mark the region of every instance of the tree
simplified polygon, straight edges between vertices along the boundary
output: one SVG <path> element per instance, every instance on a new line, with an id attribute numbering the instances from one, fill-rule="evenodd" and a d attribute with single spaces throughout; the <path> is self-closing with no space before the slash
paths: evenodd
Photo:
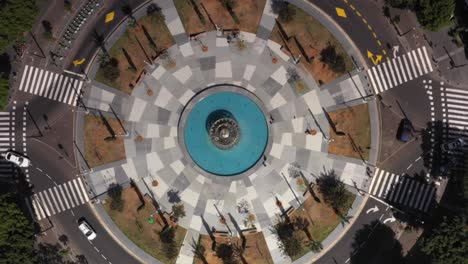
<path id="1" fill-rule="evenodd" d="M 42 21 L 43 31 L 43 37 L 48 40 L 52 40 L 53 38 L 53 30 L 52 25 L 48 20 L 44 20 Z"/>
<path id="2" fill-rule="evenodd" d="M 317 184 L 325 202 L 331 206 L 334 210 L 339 210 L 345 207 L 348 201 L 348 193 L 343 182 L 340 180 L 333 170 L 328 173 L 321 173 L 321 174 L 317 182 Z"/>
<path id="3" fill-rule="evenodd" d="M 111 199 L 110 203 L 110 207 L 113 211 L 114 210 L 121 212 L 123 209 L 124 204 L 124 200 L 122 198 L 122 188 L 120 185 L 116 185 L 114 184 L 110 186 L 109 185 L 108 194 L 109 198 Z"/>
<path id="4" fill-rule="evenodd" d="M 397 8 L 408 9 L 412 9 L 415 7 L 416 3 L 419 0 L 386 0 L 385 2 L 392 7 Z"/>
<path id="5" fill-rule="evenodd" d="M 9 88 L 9 84 L 8 75 L 7 77 L 6 73 L 0 72 L 0 109 L 3 109 L 6 104 L 8 103 Z"/>
<path id="6" fill-rule="evenodd" d="M 0 197 L 0 250 L 0 264 L 23 264 L 36 263 L 37 258 L 34 248 L 34 239 L 32 226 L 21 209 L 19 207 L 17 202 L 13 196 L 9 194 L 2 194 Z"/>
<path id="7" fill-rule="evenodd" d="M 280 244 L 278 245 L 282 253 L 287 255 L 291 257 L 293 257 L 299 254 L 302 250 L 301 238 L 296 234 L 292 234 L 294 235 L 288 239 L 282 240 Z"/>
<path id="8" fill-rule="evenodd" d="M 422 240 L 422 251 L 427 254 L 437 263 L 451 264 L 462 263 L 466 263 L 468 256 L 468 226 L 466 217 L 454 216 L 456 217 L 450 218 L 444 217 L 442 222 L 440 224 L 429 237 Z"/>
<path id="9" fill-rule="evenodd" d="M 35 21 L 38 12 L 37 8 L 35 4 L 35 0 L 9 0 L 7 1 L 1 1 L 0 4 L 0 50 L 0 54 L 4 53 L 9 45 L 15 41 L 19 40 L 23 37 L 23 33 L 30 30 Z"/>
<path id="10" fill-rule="evenodd" d="M 177 219 L 187 216 L 186 215 L 184 204 L 180 203 L 181 204 L 174 204 L 172 207 L 172 216 Z"/>
<path id="11" fill-rule="evenodd" d="M 147 8 L 147 14 L 151 19 L 154 22 L 164 22 L 165 18 L 161 11 L 163 10 L 155 3 L 151 3 Z"/>
<path id="12" fill-rule="evenodd" d="M 279 10 L 278 16 L 279 14 L 279 19 L 284 22 L 287 23 L 293 20 L 296 14 L 296 7 L 288 3 L 287 3 L 283 5 L 282 6 Z"/>
<path id="13" fill-rule="evenodd" d="M 318 241 L 317 241 L 314 240 L 310 241 L 308 246 L 312 252 L 318 253 L 319 252 L 323 249 L 323 247 L 322 243 Z"/>
<path id="14" fill-rule="evenodd" d="M 120 71 L 118 66 L 119 62 L 116 58 L 107 56 L 103 56 L 103 59 L 101 63 L 101 67 L 103 71 L 103 77 L 110 81 L 115 81 L 120 75 Z"/>
<path id="15" fill-rule="evenodd" d="M 175 232 L 174 228 L 170 227 L 166 227 L 168 228 L 164 228 L 159 234 L 160 240 L 164 243 L 170 243 L 174 241 L 175 237 Z"/>
<path id="16" fill-rule="evenodd" d="M 417 18 L 420 24 L 425 28 L 432 31 L 437 31 L 442 28 L 450 24 L 451 20 L 454 16 L 455 6 L 455 0 L 420 0 L 416 9 Z"/>
<path id="17" fill-rule="evenodd" d="M 220 244 L 220 245 L 216 247 L 216 255 L 223 260 L 223 263 L 235 263 L 234 256 L 234 252 L 232 246 L 229 244 Z"/>
<path id="18" fill-rule="evenodd" d="M 336 50 L 335 46 L 331 45 L 331 43 L 328 43 L 327 47 L 321 50 L 320 57 L 321 62 L 322 62 L 328 65 L 333 71 L 337 73 L 341 73 L 345 71 L 346 69 L 344 58 L 342 55 L 337 53 Z"/>

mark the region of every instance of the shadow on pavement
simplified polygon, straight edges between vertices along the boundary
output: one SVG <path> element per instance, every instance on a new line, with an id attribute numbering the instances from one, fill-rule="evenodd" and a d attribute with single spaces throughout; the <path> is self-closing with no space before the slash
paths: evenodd
<path id="1" fill-rule="evenodd" d="M 368 224 L 363 226 L 363 228 L 357 231 L 352 244 L 353 254 L 350 258 L 350 263 L 357 264 L 373 264 L 375 263 L 384 264 L 404 263 L 404 258 L 402 254 L 402 247 L 399 241 L 395 237 L 394 231 L 389 227 L 377 220 L 376 220 Z"/>

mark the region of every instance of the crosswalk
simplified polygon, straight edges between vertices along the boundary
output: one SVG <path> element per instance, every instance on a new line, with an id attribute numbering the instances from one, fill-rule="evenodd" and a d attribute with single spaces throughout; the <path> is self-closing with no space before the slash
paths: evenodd
<path id="1" fill-rule="evenodd" d="M 433 69 L 428 52 L 425 46 L 422 47 L 375 66 L 367 70 L 367 75 L 373 88 L 375 94 L 379 94 L 392 88 L 412 80 L 433 71 Z"/>
<path id="2" fill-rule="evenodd" d="M 462 138 L 466 142 L 468 142 L 468 90 L 466 89 L 443 87 L 445 86 L 443 82 L 441 82 L 441 100 L 443 115 L 443 122 L 446 126 L 445 127 L 444 140 L 445 142 L 453 140 L 458 138 Z M 463 153 L 468 151 L 468 144 L 465 144 L 462 149 L 454 150 L 452 153 L 456 155 L 462 155 Z"/>
<path id="3" fill-rule="evenodd" d="M 15 115 L 15 111 L 11 112 L 0 112 L 0 153 L 2 153 L 2 157 L 8 149 L 15 149 L 15 139 L 14 141 L 15 133 L 14 129 Z M 15 174 L 16 170 L 13 164 L 2 159 L 0 161 L 0 178 L 12 178 Z"/>
<path id="4" fill-rule="evenodd" d="M 77 102 L 77 97 L 80 93 L 83 86 L 83 81 L 78 79 L 54 72 L 42 69 L 32 66 L 26 65 L 23 72 L 20 83 L 19 90 L 25 92 L 37 95 L 60 102 L 71 105 L 76 106 Z"/>
<path id="5" fill-rule="evenodd" d="M 78 206 L 84 204 L 90 200 L 83 183 L 81 178 L 77 178 L 60 185 L 47 189 L 35 194 L 30 197 L 37 219 L 40 220 Z"/>
<path id="6" fill-rule="evenodd" d="M 373 177 L 369 191 L 370 194 L 374 196 L 385 200 L 390 203 L 418 210 L 426 213 L 432 201 L 436 190 L 433 185 L 422 183 L 404 175 L 397 175 L 377 168 Z"/>

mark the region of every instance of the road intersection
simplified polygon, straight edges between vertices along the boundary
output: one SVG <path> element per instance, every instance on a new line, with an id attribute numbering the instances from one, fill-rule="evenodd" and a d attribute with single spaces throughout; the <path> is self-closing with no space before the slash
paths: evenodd
<path id="1" fill-rule="evenodd" d="M 90 89 L 86 80 L 63 72 L 55 66 L 43 67 L 35 63 L 29 63 L 23 66 L 12 108 L 8 111 L 0 114 L 0 147 L 20 150 L 28 155 L 34 163 L 25 173 L 33 186 L 33 194 L 30 199 L 37 220 L 46 232 L 58 234 L 65 233 L 80 253 L 85 255 L 89 263 L 138 263 L 127 249 L 115 250 L 123 247 L 101 222 L 106 220 L 96 217 L 93 202 L 95 198 L 83 178 L 77 162 L 80 158 L 73 143 L 75 132 L 75 111 L 79 111 L 78 100 L 84 90 Z M 401 38 L 387 22 L 377 15 L 376 7 L 358 3 L 353 4 L 345 1 L 318 1 L 314 3 L 337 22 L 343 31 L 347 32 L 362 54 L 368 55 L 367 66 L 358 64 L 366 70 L 357 74 L 368 80 L 369 86 L 363 89 L 366 94 L 382 94 L 383 99 L 378 103 L 381 112 L 397 111 L 397 113 L 381 113 L 381 129 L 395 125 L 395 117 L 386 119 L 386 115 L 401 115 L 394 100 L 398 100 L 410 120 L 419 128 L 425 128 L 426 124 L 439 119 L 451 126 L 444 129 L 444 141 L 459 137 L 468 138 L 463 129 L 468 125 L 466 117 L 468 92 L 464 89 L 453 87 L 431 74 L 435 69 L 429 47 L 423 46 L 408 50 L 394 41 Z M 339 263 L 347 263 L 355 252 L 352 243 L 354 235 L 362 226 L 370 224 L 377 220 L 395 229 L 396 225 L 391 206 L 412 208 L 423 213 L 429 212 L 437 193 L 435 184 L 411 178 L 413 172 L 424 170 L 423 153 L 416 139 L 396 150 L 393 146 L 382 144 L 380 156 L 370 184 L 369 195 L 379 199 L 369 199 L 360 209 L 361 214 L 355 216 L 354 222 L 333 246 L 315 263 L 329 263 L 331 259 Z M 117 25 L 126 21 L 119 1 L 108 1 L 101 9 L 76 41 L 76 46 L 64 60 L 62 68 L 81 74 L 88 68 L 98 47 L 92 39 L 92 30 L 98 30 L 97 34 L 107 37 L 112 35 Z M 79 217 L 85 217 L 100 236 L 90 244 L 79 232 L 75 224 Z M 111 11 L 115 12 L 112 22 L 106 22 L 105 18 Z M 394 130 L 382 135 L 382 141 L 394 135 Z M 337 6 L 343 9 L 347 17 L 340 16 L 336 10 Z M 143 1 L 131 1 L 132 9 L 141 5 Z M 366 38 L 356 28 L 366 27 Z M 11 167 L 0 164 L 0 167 L 10 171 Z"/>

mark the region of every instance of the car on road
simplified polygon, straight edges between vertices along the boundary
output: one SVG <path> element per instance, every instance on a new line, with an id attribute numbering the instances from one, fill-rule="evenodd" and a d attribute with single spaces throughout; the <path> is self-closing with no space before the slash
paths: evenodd
<path id="1" fill-rule="evenodd" d="M 453 140 L 442 145 L 442 149 L 444 152 L 448 152 L 454 150 L 459 149 L 464 146 L 464 140 L 462 138 L 458 138 L 458 139 Z"/>
<path id="2" fill-rule="evenodd" d="M 5 159 L 10 162 L 15 164 L 20 167 L 28 167 L 30 164 L 30 160 L 26 157 L 18 153 L 12 151 L 8 151 L 5 155 Z"/>
<path id="3" fill-rule="evenodd" d="M 78 226 L 81 232 L 86 236 L 88 240 L 92 240 L 96 238 L 97 235 L 96 235 L 95 231 L 94 231 L 86 220 L 83 219 L 78 222 L 79 225 Z"/>
<path id="4" fill-rule="evenodd" d="M 413 129 L 413 128 L 412 124 L 410 120 L 406 118 L 405 118 L 401 120 L 401 121 L 398 128 L 396 137 L 397 139 L 398 140 L 402 142 L 407 142 L 412 139 L 413 135 L 412 133 Z"/>

